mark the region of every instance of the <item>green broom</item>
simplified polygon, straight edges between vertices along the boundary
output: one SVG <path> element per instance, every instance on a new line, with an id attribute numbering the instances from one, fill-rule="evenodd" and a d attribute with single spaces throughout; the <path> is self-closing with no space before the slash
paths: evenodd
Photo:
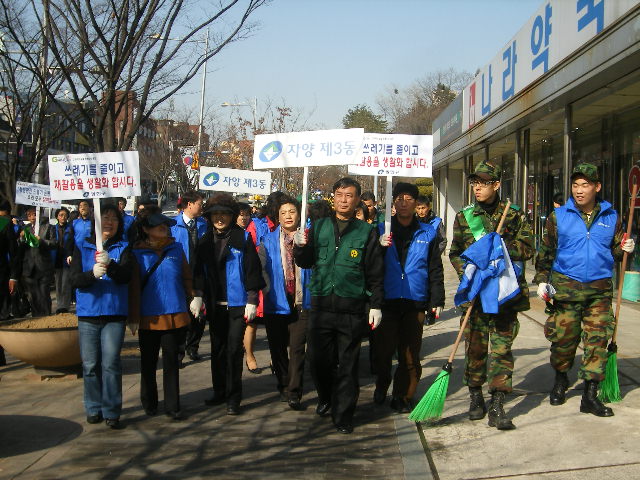
<path id="1" fill-rule="evenodd" d="M 416 422 L 431 421 L 435 420 L 441 417 L 445 402 L 454 358 L 465 329 L 476 301 L 477 297 L 472 299 L 471 303 L 466 312 L 450 355 L 447 361 L 433 383 L 420 401 L 412 411 L 408 418 Z M 499 234 L 501 234 L 503 225 L 511 203 L 508 199 L 496 231 Z"/>
<path id="2" fill-rule="evenodd" d="M 600 391 L 598 397 L 602 402 L 609 403 L 621 402 L 621 395 L 619 385 L 617 362 L 617 346 L 616 341 L 619 318 L 619 314 L 624 283 L 624 276 L 627 264 L 628 253 L 624 252 L 621 265 L 614 319 L 614 330 L 611 341 L 608 347 L 608 353 L 605 371 L 605 378 L 601 385 Z M 624 238 L 629 238 L 631 234 L 635 201 L 638 191 L 638 184 L 634 184 L 632 191 L 630 202 L 626 234 Z"/>

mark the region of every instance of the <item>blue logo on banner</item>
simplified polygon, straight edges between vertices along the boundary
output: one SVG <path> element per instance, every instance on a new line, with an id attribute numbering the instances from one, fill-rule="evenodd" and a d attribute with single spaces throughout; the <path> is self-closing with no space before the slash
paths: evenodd
<path id="1" fill-rule="evenodd" d="M 203 180 L 203 184 L 210 187 L 216 184 L 219 180 L 219 174 L 215 172 L 212 172 L 205 176 Z"/>
<path id="2" fill-rule="evenodd" d="M 281 154 L 283 150 L 283 144 L 279 141 L 272 141 L 263 147 L 260 153 L 259 157 L 260 161 L 265 162 L 265 163 L 270 162 L 274 160 Z"/>

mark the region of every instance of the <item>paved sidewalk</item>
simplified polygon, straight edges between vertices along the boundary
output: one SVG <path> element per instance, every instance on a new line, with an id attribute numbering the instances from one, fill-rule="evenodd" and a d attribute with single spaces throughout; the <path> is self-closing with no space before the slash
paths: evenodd
<path id="1" fill-rule="evenodd" d="M 352 436 L 335 433 L 329 418 L 315 416 L 316 397 L 310 379 L 306 377 L 305 411 L 295 412 L 280 402 L 268 368 L 260 376 L 245 372 L 243 411 L 239 417 L 226 417 L 223 407 L 206 408 L 202 402 L 210 394 L 209 341 L 206 333 L 201 350 L 207 360 L 188 364 L 181 372 L 182 403 L 187 419 L 176 423 L 161 415 L 146 418 L 139 404 L 139 372 L 135 338 L 127 336 L 125 354 L 123 431 L 111 431 L 103 425 L 87 425 L 82 408 L 82 381 L 77 379 L 44 381 L 28 380 L 32 368 L 10 358 L 9 366 L 0 368 L 0 479 L 156 479 L 160 478 L 279 479 L 475 479 L 479 478 L 628 479 L 640 477 L 640 390 L 636 388 L 640 382 L 640 305 L 624 302 L 618 352 L 624 401 L 613 406 L 616 416 L 603 419 L 578 412 L 581 392 L 574 367 L 570 377 L 575 380 L 566 405 L 552 408 L 547 401 L 553 375 L 548 364 L 548 344 L 541 330 L 545 317 L 540 300 L 532 298 L 533 309 L 520 316 L 520 332 L 515 344 L 516 368 L 515 391 L 506 408 L 515 415 L 516 431 L 501 432 L 487 426 L 486 420 L 471 422 L 466 418 L 467 392 L 461 381 L 463 353 L 458 351 L 442 420 L 432 426 L 416 424 L 372 402 L 373 379 L 369 371 L 367 343 L 363 345 L 360 368 L 362 389 Z M 456 334 L 460 316 L 451 307 L 457 279 L 445 256 L 447 305 L 442 321 L 424 329 L 423 376 L 416 400 L 424 393 L 443 365 Z M 269 354 L 263 328 L 259 328 L 256 348 L 259 365 L 268 366 Z"/>

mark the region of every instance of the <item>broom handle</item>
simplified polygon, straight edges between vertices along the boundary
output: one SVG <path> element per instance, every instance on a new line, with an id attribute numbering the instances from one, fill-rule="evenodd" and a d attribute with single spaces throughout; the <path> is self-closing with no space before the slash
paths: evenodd
<path id="1" fill-rule="evenodd" d="M 621 265 L 620 276 L 618 287 L 615 313 L 614 317 L 615 321 L 614 326 L 614 330 L 611 342 L 615 344 L 616 342 L 619 313 L 621 304 L 625 273 L 629 253 L 624 252 Z M 633 186 L 627 219 L 627 228 L 626 235 L 628 239 L 631 235 L 635 202 L 638 191 L 638 185 L 636 182 Z"/>
<path id="2" fill-rule="evenodd" d="M 458 347 L 469 319 L 477 298 L 477 295 L 472 301 L 465 314 L 465 316 L 461 325 L 455 342 L 453 346 L 452 351 L 448 359 L 448 363 L 453 363 L 454 358 Z M 506 204 L 496 231 L 500 235 L 509 209 L 512 202 L 508 199 Z"/>

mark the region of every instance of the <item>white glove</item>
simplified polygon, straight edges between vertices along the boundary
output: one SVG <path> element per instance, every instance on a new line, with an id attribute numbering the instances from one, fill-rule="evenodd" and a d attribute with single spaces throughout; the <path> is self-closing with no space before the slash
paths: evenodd
<path id="1" fill-rule="evenodd" d="M 100 264 L 108 265 L 110 261 L 110 257 L 108 253 L 109 252 L 103 251 L 99 252 L 96 252 L 95 257 L 96 264 L 97 263 L 102 263 Z"/>
<path id="2" fill-rule="evenodd" d="M 67 265 L 70 265 L 72 261 L 72 256 L 68 256 L 66 259 Z"/>
<path id="3" fill-rule="evenodd" d="M 438 319 L 440 318 L 441 310 L 442 312 L 442 307 L 439 306 L 431 309 L 433 314 L 435 314 L 435 318 Z"/>
<path id="4" fill-rule="evenodd" d="M 382 247 L 388 247 L 392 245 L 392 233 L 388 233 L 390 234 L 384 234 L 379 237 L 379 242 Z"/>
<path id="5" fill-rule="evenodd" d="M 256 316 L 257 306 L 252 304 L 246 304 L 245 309 L 244 318 L 247 324 L 254 320 Z"/>
<path id="6" fill-rule="evenodd" d="M 635 247 L 635 242 L 633 238 L 628 238 L 621 243 L 621 248 L 624 252 L 628 253 L 632 253 L 634 251 Z"/>
<path id="7" fill-rule="evenodd" d="M 300 228 L 298 228 L 298 229 L 294 235 L 294 242 L 296 246 L 301 247 L 305 246 L 306 245 L 308 241 L 307 237 L 307 233 L 304 229 Z"/>
<path id="8" fill-rule="evenodd" d="M 98 279 L 105 275 L 107 270 L 107 266 L 101 263 L 96 263 L 93 267 L 93 274 L 96 279 Z"/>
<path id="9" fill-rule="evenodd" d="M 369 324 L 372 330 L 375 330 L 379 325 L 382 319 L 382 311 L 379 309 L 370 309 L 369 314 Z"/>
<path id="10" fill-rule="evenodd" d="M 198 317 L 199 314 L 201 310 L 203 304 L 203 300 L 202 297 L 197 296 L 192 299 L 192 300 L 189 307 L 191 313 L 194 317 Z"/>
<path id="11" fill-rule="evenodd" d="M 537 290 L 537 296 L 546 302 L 550 302 L 552 298 L 556 293 L 555 289 L 551 284 L 545 283 L 539 283 Z"/>

